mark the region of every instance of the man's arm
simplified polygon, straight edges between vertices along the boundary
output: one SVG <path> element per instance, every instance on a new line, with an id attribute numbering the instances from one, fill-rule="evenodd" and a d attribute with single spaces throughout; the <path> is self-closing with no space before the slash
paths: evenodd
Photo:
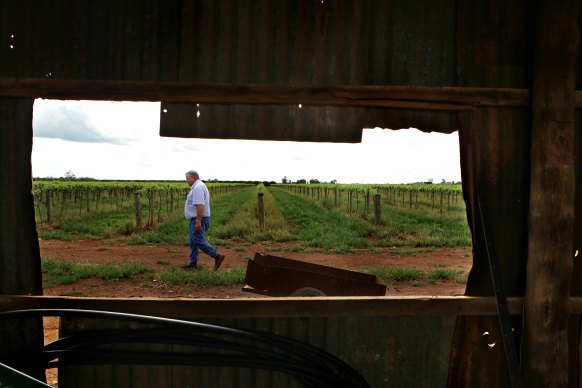
<path id="1" fill-rule="evenodd" d="M 199 204 L 197 205 L 196 206 L 197 213 L 196 222 L 196 229 L 197 231 L 201 230 L 202 226 L 201 225 L 201 221 L 203 217 L 204 211 L 204 204 Z"/>

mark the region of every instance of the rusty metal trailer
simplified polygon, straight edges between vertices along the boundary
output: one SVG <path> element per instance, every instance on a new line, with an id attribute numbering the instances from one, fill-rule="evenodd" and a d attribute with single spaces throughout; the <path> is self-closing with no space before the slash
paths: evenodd
<path id="1" fill-rule="evenodd" d="M 272 296 L 385 296 L 387 288 L 376 276 L 292 259 L 257 253 L 248 263 L 243 291 Z"/>

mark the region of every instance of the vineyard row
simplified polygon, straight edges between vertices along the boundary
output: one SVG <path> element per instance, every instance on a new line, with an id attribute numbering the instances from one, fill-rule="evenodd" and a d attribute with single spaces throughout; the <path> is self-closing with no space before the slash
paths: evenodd
<path id="1" fill-rule="evenodd" d="M 381 206 L 381 198 L 385 199 L 390 204 L 394 206 L 400 205 L 411 209 L 419 207 L 419 196 L 429 203 L 433 209 L 439 208 L 439 212 L 450 211 L 462 195 L 462 185 L 431 185 L 427 184 L 395 185 L 369 185 L 351 184 L 347 185 L 337 184 L 285 184 L 276 186 L 317 200 L 328 201 L 333 195 L 333 207 L 340 207 L 343 201 L 342 196 L 346 197 L 346 209 L 348 213 L 358 212 L 361 199 L 364 211 L 367 215 L 371 210 L 372 201 L 375 208 Z M 375 212 L 380 211 L 376 208 Z"/>
<path id="2" fill-rule="evenodd" d="M 36 219 L 41 225 L 45 222 L 50 224 L 55 219 L 62 219 L 64 214 L 79 216 L 102 210 L 118 211 L 125 209 L 135 214 L 136 227 L 149 226 L 162 222 L 163 215 L 173 215 L 182 209 L 184 199 L 190 188 L 183 182 L 131 182 L 67 181 L 41 181 L 34 184 L 34 190 Z M 421 202 L 440 212 L 449 211 L 455 207 L 462 194 L 461 185 L 365 185 L 355 184 L 351 185 L 333 184 L 277 184 L 276 187 L 320 201 L 324 201 L 338 208 L 345 208 L 348 214 L 363 212 L 367 215 L 373 212 L 375 219 L 380 220 L 382 203 L 414 209 L 419 207 Z M 250 184 L 230 184 L 209 182 L 207 185 L 214 198 L 232 191 L 250 187 Z"/>
<path id="3" fill-rule="evenodd" d="M 63 214 L 76 212 L 80 215 L 103 210 L 113 210 L 118 211 L 122 209 L 133 208 L 137 227 L 153 225 L 157 214 L 157 223 L 161 222 L 162 213 L 169 214 L 181 210 L 189 188 L 184 182 L 169 183 L 135 182 L 82 182 L 42 181 L 33 185 L 36 219 L 41 225 L 45 222 L 50 223 L 55 219 L 62 219 Z M 243 188 L 249 187 L 249 185 L 237 184 L 207 183 L 210 193 L 217 196 Z M 144 224 L 144 216 L 148 218 Z"/>

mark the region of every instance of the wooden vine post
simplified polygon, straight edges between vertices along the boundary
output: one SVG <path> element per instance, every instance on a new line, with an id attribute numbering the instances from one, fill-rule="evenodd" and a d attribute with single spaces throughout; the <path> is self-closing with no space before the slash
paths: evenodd
<path id="1" fill-rule="evenodd" d="M 374 221 L 377 225 L 381 224 L 381 195 L 378 193 L 376 193 L 373 198 L 374 208 Z"/>
<path id="2" fill-rule="evenodd" d="M 260 227 L 263 228 L 264 226 L 265 217 L 264 204 L 264 193 L 262 192 L 258 192 L 258 218 Z"/>
<path id="3" fill-rule="evenodd" d="M 47 223 L 50 223 L 51 219 L 51 191 L 49 190 L 48 189 L 45 193 L 46 214 Z"/>
<path id="4" fill-rule="evenodd" d="M 62 191 L 64 192 L 61 192 L 61 207 L 59 215 L 59 218 L 62 219 L 63 212 L 65 207 L 66 196 L 66 192 Z"/>
<path id="5" fill-rule="evenodd" d="M 141 200 L 141 196 L 139 192 L 135 192 L 135 201 L 136 221 L 136 227 L 139 228 L 142 226 L 142 216 L 141 209 L 142 211 Z"/>
<path id="6" fill-rule="evenodd" d="M 154 192 L 150 191 L 149 193 L 148 191 L 148 207 L 149 211 L 148 216 L 148 226 L 152 226 L 154 222 L 154 196 Z"/>

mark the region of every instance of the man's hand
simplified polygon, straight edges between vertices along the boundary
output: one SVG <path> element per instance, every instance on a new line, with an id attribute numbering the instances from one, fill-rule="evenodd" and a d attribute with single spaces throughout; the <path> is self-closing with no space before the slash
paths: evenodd
<path id="1" fill-rule="evenodd" d="M 196 231 L 199 232 L 202 230 L 202 226 L 200 221 L 196 221 L 195 228 Z"/>

